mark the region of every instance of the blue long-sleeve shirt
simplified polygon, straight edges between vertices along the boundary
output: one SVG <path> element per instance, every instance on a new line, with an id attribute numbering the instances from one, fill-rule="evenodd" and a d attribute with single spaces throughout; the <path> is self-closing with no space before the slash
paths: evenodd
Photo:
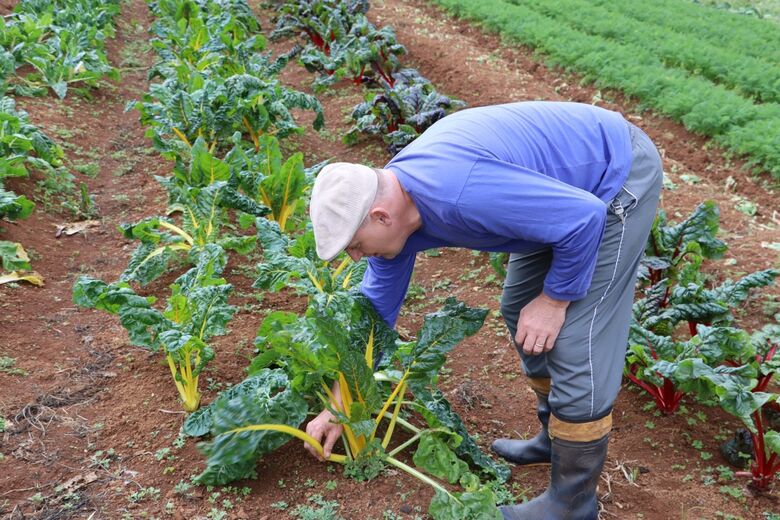
<path id="1" fill-rule="evenodd" d="M 394 326 L 410 280 L 417 252 L 434 247 L 455 246 L 487 251 L 526 252 L 548 246 L 552 248 L 552 263 L 544 284 L 544 292 L 553 298 L 571 301 L 584 297 L 590 285 L 605 225 L 607 203 L 618 193 L 626 178 L 632 162 L 631 144 L 627 123 L 620 114 L 587 104 L 553 102 L 523 102 L 469 109 L 447 116 L 432 126 L 391 160 L 387 165 L 413 200 L 421 216 L 422 226 L 410 236 L 401 252 L 393 259 L 370 257 L 361 289 L 389 325 Z"/>

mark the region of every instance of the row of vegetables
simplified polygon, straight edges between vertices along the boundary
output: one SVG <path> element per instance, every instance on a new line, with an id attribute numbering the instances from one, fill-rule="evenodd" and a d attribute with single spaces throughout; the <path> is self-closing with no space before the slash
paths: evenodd
<path id="1" fill-rule="evenodd" d="M 300 48 L 273 60 L 254 15 L 243 0 L 163 0 L 148 3 L 155 17 L 152 43 L 159 59 L 150 72 L 155 81 L 141 101 L 128 105 L 138 110 L 157 151 L 174 162 L 171 176 L 157 178 L 169 195 L 166 213 L 121 227 L 125 236 L 139 243 L 120 279 L 112 283 L 81 276 L 74 285 L 74 301 L 81 306 L 99 309 L 118 316 L 132 343 L 163 355 L 188 417 L 183 428 L 188 435 L 207 438 L 200 446 L 208 462 L 196 481 L 205 484 L 222 484 L 254 475 L 257 460 L 295 437 L 306 440 L 322 452 L 322 446 L 299 429 L 309 413 L 327 407 L 345 424 L 345 455 L 331 455 L 331 461 L 345 464 L 345 473 L 359 479 L 373 478 L 388 464 L 432 485 L 436 491 L 429 512 L 436 518 L 500 518 L 493 489 L 507 479 L 509 470 L 483 453 L 436 385 L 447 351 L 480 328 L 486 313 L 450 300 L 439 312 L 429 315 L 414 341 L 401 341 L 356 290 L 366 266 L 344 257 L 336 267 L 317 258 L 312 231 L 305 216 L 305 197 L 321 164 L 307 169 L 300 151 L 283 159 L 279 140 L 301 131 L 291 116 L 292 107 L 314 111 L 314 128 L 322 125 L 322 110 L 316 98 L 281 85 L 277 74 Z M 244 255 L 259 247 L 263 254 L 255 287 L 271 291 L 289 289 L 308 297 L 305 313 L 273 312 L 261 323 L 256 340 L 257 357 L 250 362 L 247 379 L 220 394 L 208 407 L 200 407 L 199 376 L 214 357 L 213 339 L 224 334 L 237 309 L 227 301 L 234 287 L 222 276 L 231 250 Z M 169 286 L 169 294 L 162 306 L 138 288 L 183 265 L 191 266 Z M 377 32 L 357 9 L 349 26 Z M 337 380 L 344 405 L 338 407 L 330 389 Z M 342 12 L 344 2 L 320 2 L 330 12 Z M 385 78 L 394 78 L 394 68 L 377 63 Z M 404 442 L 394 440 L 398 428 L 411 432 Z M 412 451 L 413 466 L 399 457 L 403 451 Z"/>
<path id="2" fill-rule="evenodd" d="M 711 275 L 705 274 L 706 260 L 721 258 L 727 250 L 726 244 L 717 237 L 719 226 L 719 210 L 711 201 L 700 204 L 685 220 L 677 224 L 669 223 L 663 210 L 656 217 L 642 264 L 641 279 L 642 297 L 635 301 L 625 371 L 626 377 L 653 397 L 658 410 L 665 414 L 675 413 L 686 394 L 719 406 L 742 421 L 750 441 L 738 447 L 747 452 L 741 460 L 732 440 L 723 450 L 733 464 L 744 467 L 746 460 L 750 461 L 750 471 L 741 474 L 750 478 L 757 489 L 766 489 L 780 469 L 780 394 L 773 380 L 780 371 L 780 313 L 774 316 L 774 322 L 751 334 L 736 325 L 734 313 L 751 295 L 751 291 L 772 284 L 780 272 L 774 268 L 751 273 L 736 281 L 728 280 L 714 287 Z"/>
<path id="3" fill-rule="evenodd" d="M 62 100 L 71 88 L 84 94 L 105 78 L 118 79 L 119 71 L 108 63 L 104 41 L 114 35 L 113 19 L 119 12 L 119 1 L 73 0 L 46 2 L 38 0 L 21 0 L 10 15 L 0 18 L 0 218 L 13 221 L 28 218 L 36 205 L 27 197 L 5 188 L 5 179 L 28 177 L 30 169 L 41 171 L 51 185 L 56 185 L 58 190 L 74 190 L 74 177 L 64 165 L 64 151 L 39 128 L 31 123 L 26 112 L 17 108 L 14 96 L 43 96 L 51 90 Z M 23 281 L 43 285 L 43 277 L 31 270 L 30 259 L 22 244 L 0 240 L 0 258 L 4 274 L 0 275 L 0 283 Z M 82 198 L 89 200 L 82 184 Z"/>
<path id="4" fill-rule="evenodd" d="M 576 72 L 600 88 L 614 88 L 636 99 L 642 104 L 681 122 L 692 131 L 709 137 L 732 152 L 746 157 L 748 164 L 770 172 L 774 179 L 780 178 L 780 149 L 776 143 L 780 131 L 780 104 L 777 100 L 777 50 L 780 46 L 774 23 L 742 17 L 738 22 L 722 13 L 676 2 L 595 2 L 580 0 L 492 0 L 481 2 L 462 0 L 434 0 L 437 4 L 458 16 L 479 22 L 513 41 L 541 51 L 548 63 Z"/>

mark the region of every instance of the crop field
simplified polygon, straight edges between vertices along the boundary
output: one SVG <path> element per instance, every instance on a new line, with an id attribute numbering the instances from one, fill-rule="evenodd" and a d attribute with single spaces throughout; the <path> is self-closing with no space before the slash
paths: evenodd
<path id="1" fill-rule="evenodd" d="M 601 519 L 780 519 L 780 150 L 780 13 L 771 2 L 524 0 L 313 0 L 64 0 L 52 2 L 0 0 L 0 262 L 0 517 L 12 519 L 501 519 L 497 506 L 530 500 L 548 487 L 550 467 L 506 465 L 489 450 L 494 438 L 534 436 L 538 430 L 535 403 L 499 309 L 506 256 L 445 247 L 420 253 L 397 327 L 391 331 L 357 290 L 366 266 L 343 255 L 329 264 L 317 257 L 307 209 L 313 179 L 327 162 L 350 161 L 381 167 L 437 120 L 463 108 L 525 100 L 577 101 L 618 111 L 648 134 L 662 153 L 665 177 L 661 204 L 640 270 L 623 381 L 597 492 Z M 306 422 L 328 406 L 344 425 L 344 435 L 327 461 L 319 461 L 304 449 Z M 332 406 L 334 383 L 345 407 Z"/>

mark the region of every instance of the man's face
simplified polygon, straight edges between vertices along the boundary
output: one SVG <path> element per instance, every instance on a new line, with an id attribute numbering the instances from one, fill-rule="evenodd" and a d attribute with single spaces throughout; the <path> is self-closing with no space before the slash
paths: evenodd
<path id="1" fill-rule="evenodd" d="M 363 257 L 379 257 L 391 259 L 398 255 L 403 248 L 406 240 L 395 221 L 386 214 L 380 212 L 376 214 L 372 211 L 369 221 L 357 231 L 346 249 L 347 254 L 355 261 L 359 261 Z"/>

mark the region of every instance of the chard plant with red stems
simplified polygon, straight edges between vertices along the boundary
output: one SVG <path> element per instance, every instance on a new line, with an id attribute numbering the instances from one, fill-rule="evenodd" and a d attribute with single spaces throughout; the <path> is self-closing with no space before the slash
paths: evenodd
<path id="1" fill-rule="evenodd" d="M 307 42 L 300 56 L 300 61 L 308 71 L 320 73 L 314 84 L 315 91 L 320 92 L 341 79 L 348 78 L 355 84 L 386 82 L 392 86 L 394 82 L 393 74 L 399 67 L 398 57 L 406 52 L 405 47 L 397 42 L 393 29 L 388 26 L 378 29 L 365 16 L 368 6 L 368 2 L 298 1 L 288 1 L 277 9 L 283 13 L 277 19 L 276 29 L 272 34 L 272 39 L 301 34 Z"/>
<path id="2" fill-rule="evenodd" d="M 364 16 L 354 24 L 352 30 L 343 38 L 333 41 L 327 53 L 311 45 L 307 46 L 300 55 L 300 61 L 309 72 L 316 72 L 320 74 L 313 85 L 316 92 L 321 92 L 334 83 L 347 77 L 355 84 L 377 84 L 382 81 L 392 86 L 395 82 L 394 73 L 399 67 L 398 57 L 406 52 L 405 47 L 397 42 L 393 29 L 389 25 L 377 30 Z"/>
<path id="3" fill-rule="evenodd" d="M 426 129 L 453 110 L 465 106 L 464 102 L 446 96 L 438 92 L 431 83 L 416 70 L 407 68 L 400 71 L 394 75 L 395 81 L 393 85 L 382 83 L 382 92 L 368 92 L 365 97 L 365 101 L 354 108 L 351 116 L 355 123 L 342 140 L 347 144 L 357 143 L 360 134 L 381 135 L 385 141 L 389 154 L 394 155 L 415 139 Z"/>
<path id="4" fill-rule="evenodd" d="M 275 20 L 275 27 L 269 38 L 275 40 L 302 35 L 313 47 L 329 55 L 331 43 L 345 37 L 350 31 L 356 19 L 367 12 L 369 8 L 368 0 L 284 0 L 277 1 L 275 11 L 279 14 Z"/>
<path id="5" fill-rule="evenodd" d="M 688 340 L 680 330 L 680 324 L 687 324 L 688 337 L 692 341 L 698 336 L 701 326 L 726 326 L 733 322 L 732 310 L 745 302 L 753 289 L 770 285 L 779 274 L 777 270 L 770 269 L 749 274 L 736 281 L 727 280 L 717 287 L 711 287 L 701 269 L 704 259 L 721 256 L 727 245 L 715 237 L 718 227 L 718 207 L 710 201 L 698 206 L 691 215 L 678 225 L 668 225 L 664 212 L 659 212 L 651 232 L 643 265 L 646 288 L 644 297 L 636 301 L 633 308 L 633 319 L 624 375 L 651 395 L 660 411 L 668 415 L 676 411 L 684 394 L 670 379 L 653 368 L 659 361 L 678 362 L 688 356 L 697 356 L 695 347 L 691 352 Z"/>
<path id="6" fill-rule="evenodd" d="M 720 336 L 720 341 L 702 342 L 699 346 L 700 357 L 690 357 L 675 362 L 659 361 L 653 368 L 684 391 L 691 392 L 703 398 L 717 400 L 723 409 L 739 418 L 749 430 L 752 443 L 752 458 L 749 471 L 736 474 L 750 478 L 755 489 L 766 490 L 780 471 L 780 432 L 772 429 L 766 413 L 770 408 L 777 408 L 780 394 L 772 391 L 772 380 L 780 371 L 780 358 L 777 354 L 780 343 L 780 325 L 769 325 L 751 336 L 737 329 L 720 330 L 703 326 L 700 335 Z"/>

